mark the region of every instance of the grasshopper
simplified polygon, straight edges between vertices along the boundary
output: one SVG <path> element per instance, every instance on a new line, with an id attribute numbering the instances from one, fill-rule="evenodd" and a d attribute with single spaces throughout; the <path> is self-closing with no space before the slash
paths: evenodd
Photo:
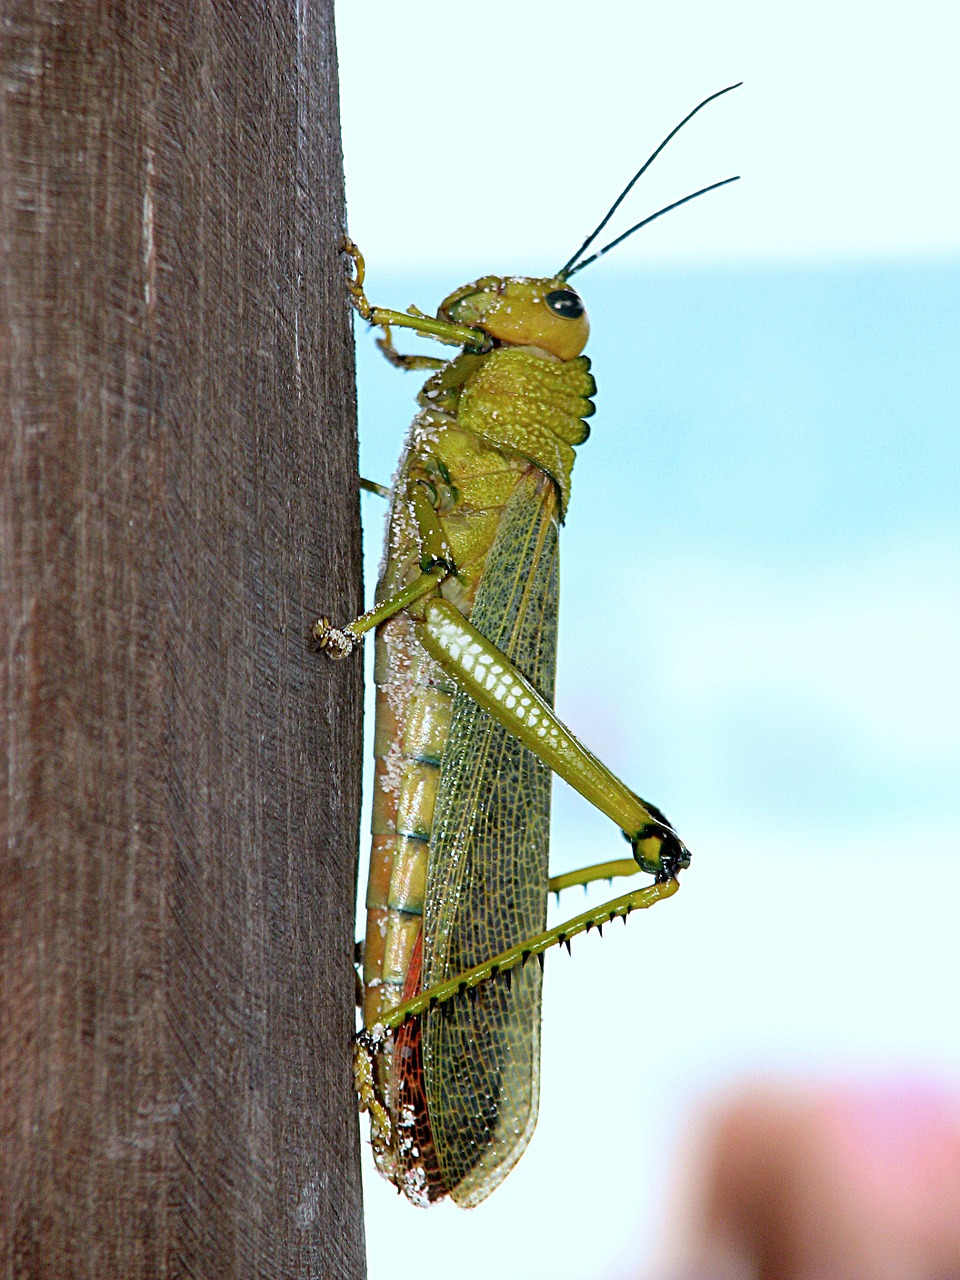
<path id="1" fill-rule="evenodd" d="M 671 895 L 691 855 L 659 808 L 641 799 L 580 743 L 553 712 L 558 590 L 558 531 L 569 502 L 574 450 L 586 440 L 596 387 L 584 350 L 589 332 L 587 313 L 569 278 L 654 218 L 735 178 L 712 184 L 645 219 L 587 258 L 583 255 L 666 143 L 715 93 L 686 117 L 654 152 L 571 259 L 550 278 L 484 277 L 447 295 L 434 316 L 375 307 L 366 299 L 364 258 L 349 239 L 351 301 L 362 318 L 385 331 L 378 345 L 398 368 L 430 370 L 393 487 L 384 565 L 373 609 L 341 629 L 320 618 L 313 635 L 330 657 L 346 657 L 370 630 L 376 629 L 375 788 L 363 971 L 363 1030 L 357 1039 L 356 1076 L 361 1109 L 370 1112 L 372 1145 L 377 1168 L 416 1204 L 426 1205 L 447 1195 L 466 1208 L 481 1202 L 511 1170 L 530 1140 L 537 1118 L 542 963 L 547 948 Z M 552 879 L 547 876 L 551 774 L 557 773 L 617 824 L 633 855 Z M 643 871 L 654 881 L 547 931 L 547 892 Z M 462 349 L 451 361 L 399 354 L 391 341 L 396 326 Z"/>

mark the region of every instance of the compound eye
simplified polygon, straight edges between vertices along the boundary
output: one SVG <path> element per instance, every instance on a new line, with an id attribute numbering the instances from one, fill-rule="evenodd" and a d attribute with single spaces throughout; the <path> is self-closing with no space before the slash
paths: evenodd
<path id="1" fill-rule="evenodd" d="M 576 319 L 583 315 L 585 310 L 584 305 L 577 293 L 569 289 L 560 289 L 549 292 L 545 299 L 547 305 L 554 313 L 563 318 Z"/>

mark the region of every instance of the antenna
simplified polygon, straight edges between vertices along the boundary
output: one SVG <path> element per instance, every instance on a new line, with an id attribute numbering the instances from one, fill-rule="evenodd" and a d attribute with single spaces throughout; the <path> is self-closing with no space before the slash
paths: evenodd
<path id="1" fill-rule="evenodd" d="M 736 175 L 712 184 L 686 196 L 664 207 L 636 224 L 589 257 L 583 260 L 568 270 L 557 273 L 566 279 L 595 261 L 635 232 L 666 213 L 702 195 L 738 180 L 741 175 Z"/>
<path id="2" fill-rule="evenodd" d="M 606 252 L 633 232 L 662 214 L 696 197 L 736 179 L 732 178 L 705 188 L 678 201 L 639 223 L 589 258 L 575 265 L 580 257 L 599 235 L 639 179 L 678 132 L 704 107 L 717 98 L 741 86 L 742 81 L 716 92 L 702 101 L 669 133 L 622 190 L 601 221 L 556 275 L 567 278 Z"/>

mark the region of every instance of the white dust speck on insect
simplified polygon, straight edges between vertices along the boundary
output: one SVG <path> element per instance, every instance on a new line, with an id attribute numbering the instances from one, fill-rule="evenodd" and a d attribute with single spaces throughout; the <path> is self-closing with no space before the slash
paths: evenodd
<path id="1" fill-rule="evenodd" d="M 389 746 L 383 760 L 383 768 L 381 776 L 381 786 L 384 791 L 398 794 L 406 762 L 403 753 L 402 741 L 394 740 Z"/>
<path id="2" fill-rule="evenodd" d="M 403 1191 L 412 1202 L 419 1207 L 427 1207 L 429 1203 L 429 1198 L 426 1192 L 426 1174 L 420 1165 L 408 1170 L 403 1179 Z"/>

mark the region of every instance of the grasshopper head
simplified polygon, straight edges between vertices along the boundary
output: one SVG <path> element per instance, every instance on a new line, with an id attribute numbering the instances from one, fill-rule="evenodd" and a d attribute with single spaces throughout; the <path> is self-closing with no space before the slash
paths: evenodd
<path id="1" fill-rule="evenodd" d="M 478 327 L 500 344 L 537 347 L 562 360 L 572 360 L 584 350 L 589 334 L 589 323 L 582 301 L 563 276 L 542 279 L 515 277 L 503 278 L 488 276 L 462 287 L 443 300 L 437 317 L 458 324 Z"/>

